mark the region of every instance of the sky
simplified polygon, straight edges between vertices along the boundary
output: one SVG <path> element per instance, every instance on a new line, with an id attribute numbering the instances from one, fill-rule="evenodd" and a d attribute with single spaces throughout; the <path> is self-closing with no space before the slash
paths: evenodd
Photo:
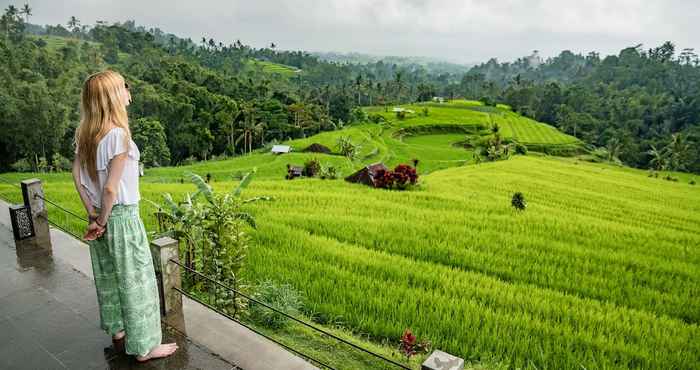
<path id="1" fill-rule="evenodd" d="M 621 49 L 642 43 L 646 49 L 660 45 L 667 40 L 674 42 L 678 52 L 683 48 L 695 48 L 700 54 L 700 0 L 460 0 L 182 0 L 118 0 L 0 0 L 0 6 L 4 9 L 10 4 L 20 7 L 27 1 L 34 12 L 29 22 L 39 24 L 65 24 L 70 16 L 76 16 L 83 24 L 94 24 L 97 19 L 112 22 L 133 19 L 139 25 L 160 28 L 164 31 L 197 41 L 204 36 L 227 44 L 239 39 L 244 43 L 258 48 L 274 42 L 280 49 L 290 50 L 356 52 L 378 55 L 423 56 L 459 63 L 480 63 L 494 57 L 501 61 L 510 61 L 538 50 L 543 57 L 553 56 L 564 50 L 585 54 L 595 50 L 602 55 L 617 54 Z"/>

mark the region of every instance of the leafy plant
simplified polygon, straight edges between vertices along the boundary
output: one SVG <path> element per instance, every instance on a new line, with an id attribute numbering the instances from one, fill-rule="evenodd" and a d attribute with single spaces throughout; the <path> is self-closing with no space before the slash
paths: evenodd
<path id="1" fill-rule="evenodd" d="M 351 140 L 350 136 L 340 136 L 337 140 L 337 144 L 336 144 L 338 152 L 342 155 L 351 160 L 356 159 L 359 154 L 361 147 L 360 145 L 355 143 Z"/>
<path id="2" fill-rule="evenodd" d="M 321 165 L 319 176 L 322 179 L 337 179 L 340 175 L 339 173 L 334 166 L 331 166 Z"/>
<path id="3" fill-rule="evenodd" d="M 70 171 L 72 167 L 72 164 L 70 160 L 63 156 L 59 153 L 54 153 L 52 157 L 52 164 L 55 171 Z"/>
<path id="4" fill-rule="evenodd" d="M 383 116 L 379 114 L 375 113 L 372 113 L 368 115 L 367 119 L 371 122 L 377 124 L 386 122 L 386 118 Z"/>
<path id="5" fill-rule="evenodd" d="M 416 336 L 412 332 L 411 330 L 407 328 L 402 335 L 399 342 L 399 350 L 406 358 L 408 360 L 413 356 L 420 353 L 427 353 L 431 345 L 430 342 L 424 340 L 419 342 Z"/>
<path id="6" fill-rule="evenodd" d="M 264 280 L 255 286 L 252 298 L 264 303 L 281 311 L 291 316 L 297 315 L 302 307 L 302 300 L 301 295 L 294 287 L 289 284 L 280 284 L 270 280 Z M 290 319 L 260 304 L 251 301 L 248 307 L 248 314 L 253 321 L 261 325 L 271 329 L 280 329 L 285 327 Z"/>
<path id="7" fill-rule="evenodd" d="M 511 202 L 512 207 L 519 211 L 522 211 L 526 209 L 527 205 L 527 203 L 525 199 L 523 194 L 521 192 L 517 192 L 513 194 Z"/>
<path id="8" fill-rule="evenodd" d="M 304 176 L 311 177 L 313 177 L 320 173 L 321 169 L 321 165 L 319 160 L 316 157 L 305 162 L 303 172 Z"/>
<path id="9" fill-rule="evenodd" d="M 256 228 L 255 220 L 251 214 L 242 210 L 243 204 L 272 199 L 264 195 L 244 200 L 240 198 L 242 191 L 249 185 L 256 170 L 246 174 L 236 188 L 227 193 L 216 193 L 202 177 L 193 173 L 186 173 L 198 189 L 191 197 L 188 192 L 183 202 L 177 205 L 168 192 L 163 195 L 168 208 L 152 203 L 160 209 L 155 214 L 159 221 L 159 229 L 184 242 L 185 246 L 185 260 L 188 267 L 198 270 L 204 274 L 237 289 L 241 289 L 242 283 L 238 276 L 242 267 L 248 245 L 248 237 L 243 228 L 243 223 Z M 235 293 L 218 285 L 208 284 L 207 289 L 214 298 L 215 306 L 228 314 L 235 315 L 244 307 L 244 302 L 237 298 Z M 192 282 L 194 290 L 203 291 L 205 287 L 202 282 L 196 283 Z M 200 195 L 206 201 L 196 201 Z"/>
<path id="10" fill-rule="evenodd" d="M 418 175 L 415 169 L 409 165 L 405 164 L 398 164 L 394 170 L 379 170 L 375 175 L 375 187 L 381 188 L 405 190 L 410 185 L 415 185 L 418 179 Z"/>
<path id="11" fill-rule="evenodd" d="M 515 145 L 514 150 L 516 154 L 522 155 L 526 155 L 528 152 L 527 146 L 521 143 L 515 143 Z"/>

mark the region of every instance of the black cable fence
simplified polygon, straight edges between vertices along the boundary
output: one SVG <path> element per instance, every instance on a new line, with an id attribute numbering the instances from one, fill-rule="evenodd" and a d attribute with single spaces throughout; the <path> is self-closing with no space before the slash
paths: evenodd
<path id="1" fill-rule="evenodd" d="M 173 263 L 181 267 L 186 271 L 217 285 L 232 292 L 236 295 L 242 297 L 250 302 L 254 302 L 303 326 L 362 352 L 370 355 L 388 365 L 402 369 L 411 370 L 411 368 L 384 356 L 355 344 L 313 324 L 305 321 L 293 316 L 270 305 L 260 301 L 240 291 L 170 258 L 168 262 Z M 312 356 L 303 353 L 291 347 L 253 327 L 218 309 L 212 305 L 179 288 L 176 287 L 175 290 L 188 297 L 200 303 L 233 321 L 266 338 L 288 350 L 318 365 L 331 370 L 337 370 L 333 366 Z M 47 197 L 35 193 L 35 197 L 41 199 L 52 206 L 77 220 L 88 223 L 88 219 L 47 198 Z M 55 227 L 73 236 L 78 239 L 82 240 L 82 236 L 70 230 L 65 226 L 48 219 L 48 222 Z M 21 187 L 0 177 L 0 181 L 17 188 L 21 191 Z M 6 199 L 9 203 L 13 200 Z"/>
<path id="2" fill-rule="evenodd" d="M 384 356 L 357 345 L 315 325 L 295 317 L 287 313 L 258 300 L 240 291 L 189 267 L 179 262 L 172 259 L 167 260 L 183 268 L 188 272 L 193 273 L 200 277 L 205 279 L 221 287 L 231 291 L 249 301 L 260 305 L 295 322 L 336 340 L 349 346 L 372 356 L 394 366 L 403 369 L 410 370 L 412 369 L 403 364 L 397 362 Z M 240 321 L 233 318 L 231 319 L 240 323 Z"/>

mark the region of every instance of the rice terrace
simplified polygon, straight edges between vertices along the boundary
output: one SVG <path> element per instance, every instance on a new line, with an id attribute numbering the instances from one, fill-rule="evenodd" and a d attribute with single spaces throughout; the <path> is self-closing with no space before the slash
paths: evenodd
<path id="1" fill-rule="evenodd" d="M 0 67 L 0 81 L 13 88 L 0 92 L 0 101 L 20 107 L 0 114 L 8 122 L 35 108 L 23 98 L 41 100 L 51 115 L 47 122 L 61 117 L 66 126 L 53 143 L 31 133 L 22 134 L 41 145 L 3 139 L 0 198 L 13 204 L 24 201 L 16 185 L 30 177 L 42 180 L 50 223 L 78 237 L 85 233 L 85 223 L 65 211 L 85 215 L 70 169 L 78 100 L 61 102 L 63 111 L 49 109 L 49 96 L 79 98 L 80 83 L 91 72 L 109 67 L 122 72 L 131 86 L 130 125 L 146 166 L 140 179 L 140 214 L 151 239 L 165 234 L 178 238 L 183 263 L 215 275 L 253 297 L 334 334 L 317 336 L 309 327 L 264 312 L 262 307 L 182 274 L 182 283 L 193 296 L 212 303 L 213 307 L 289 347 L 336 369 L 391 369 L 395 366 L 332 340 L 335 336 L 416 370 L 434 348 L 464 359 L 466 369 L 700 369 L 700 206 L 698 126 L 684 125 L 660 113 L 692 116 L 653 84 L 625 85 L 637 69 L 668 68 L 670 73 L 687 73 L 700 82 L 700 67 L 677 59 L 655 60 L 665 49 L 626 49 L 612 62 L 565 55 L 518 69 L 517 64 L 480 64 L 443 83 L 439 76 L 455 74 L 427 64 L 345 64 L 306 54 L 234 43 L 228 46 L 204 39 L 199 42 L 125 23 L 95 25 L 92 31 L 30 26 L 19 35 L 0 39 L 0 51 L 17 62 Z M 578 63 L 576 72 L 560 66 L 567 57 Z M 3 22 L 25 22 L 7 12 Z M 41 66 L 45 58 L 54 58 L 56 65 Z M 3 135 L 19 135 L 3 124 Z M 631 96 L 643 85 L 647 95 Z M 211 220 L 224 220 L 233 232 Z M 557 93 L 556 104 L 544 101 Z"/>

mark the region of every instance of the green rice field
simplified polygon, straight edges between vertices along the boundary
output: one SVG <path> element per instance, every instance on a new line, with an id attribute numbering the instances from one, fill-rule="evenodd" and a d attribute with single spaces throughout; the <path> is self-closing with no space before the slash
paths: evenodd
<path id="1" fill-rule="evenodd" d="M 291 284 L 304 294 L 304 313 L 325 325 L 340 324 L 374 347 L 388 338 L 394 344 L 406 327 L 433 343 L 433 347 L 493 368 L 554 369 L 698 369 L 700 362 L 700 187 L 688 184 L 694 175 L 673 173 L 678 182 L 648 177 L 646 171 L 535 153 L 502 161 L 473 164 L 471 152 L 455 145 L 467 135 L 457 130 L 444 130 L 445 125 L 470 126 L 498 120 L 504 136 L 537 145 L 581 145 L 577 140 L 547 125 L 524 118 L 501 107 L 495 114 L 469 109 L 477 103 L 461 102 L 442 107 L 428 106 L 429 116 L 420 116 L 422 105 L 410 106 L 417 114 L 400 121 L 382 108 L 367 108 L 392 120 L 388 125 L 364 124 L 289 142 L 297 152 L 276 156 L 261 152 L 226 160 L 202 162 L 189 166 L 148 169 L 141 181 L 141 197 L 158 202 L 165 191 L 180 199 L 195 186 L 179 182 L 186 170 L 212 174 L 214 189 L 224 191 L 235 187 L 234 173 L 258 167 L 258 176 L 246 191 L 246 196 L 269 195 L 275 199 L 249 207 L 258 222 L 246 264 L 245 278 L 250 281 L 267 278 Z M 392 165 L 419 158 L 419 185 L 411 191 L 381 190 L 339 180 L 301 179 L 283 180 L 286 163 L 301 164 L 312 157 L 337 166 L 345 176 L 362 165 L 379 161 Z M 69 174 L 8 174 L 0 174 L 2 180 L 17 183 L 23 178 L 38 177 L 44 180 L 47 197 L 79 213 L 83 213 Z M 298 152 L 315 141 L 332 147 L 341 134 L 363 144 L 359 161 L 351 162 L 342 156 Z M 50 206 L 50 219 L 78 233 L 83 225 Z M 523 192 L 528 204 L 526 211 L 516 211 L 509 205 L 513 192 Z M 15 188 L 0 181 L 0 197 L 19 202 L 21 195 Z M 156 229 L 150 203 L 142 202 L 141 213 L 148 230 Z M 397 129 L 420 126 L 430 128 L 417 134 L 396 136 Z"/>

